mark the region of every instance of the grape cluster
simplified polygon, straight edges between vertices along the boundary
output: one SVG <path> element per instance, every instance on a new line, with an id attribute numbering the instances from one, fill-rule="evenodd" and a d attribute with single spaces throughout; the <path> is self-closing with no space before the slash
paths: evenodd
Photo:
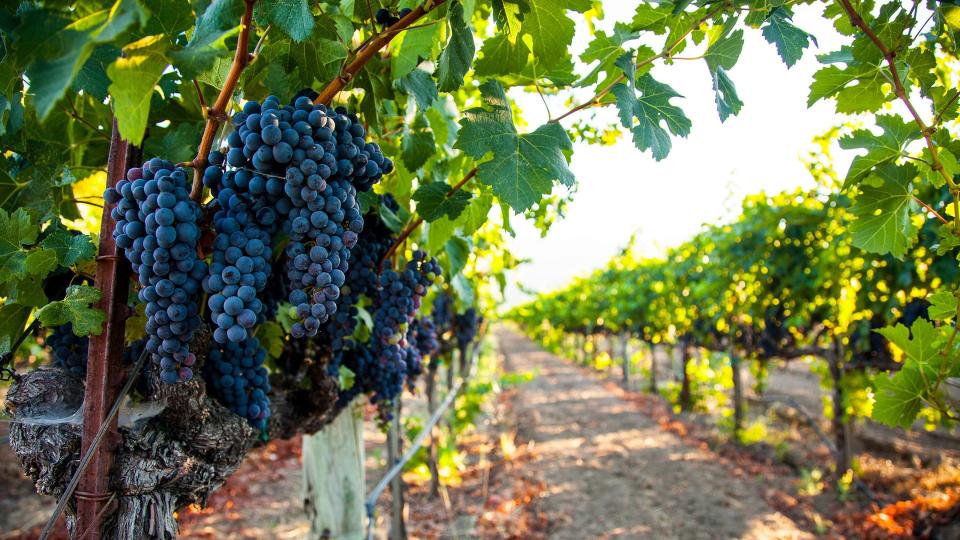
<path id="1" fill-rule="evenodd" d="M 88 337 L 81 337 L 74 334 L 72 328 L 72 324 L 68 323 L 57 327 L 46 337 L 46 345 L 50 347 L 53 355 L 53 365 L 67 370 L 82 377 L 86 372 L 86 361 L 89 341 Z"/>
<path id="2" fill-rule="evenodd" d="M 251 336 L 253 326 L 264 318 L 263 304 L 257 296 L 266 286 L 270 271 L 271 237 L 256 220 L 243 201 L 236 201 L 231 208 L 218 210 L 214 217 L 214 226 L 217 233 L 208 274 L 203 281 L 204 290 L 209 294 L 207 305 L 210 309 L 211 318 L 217 327 L 214 331 L 213 338 L 219 344 L 243 342 Z"/>
<path id="3" fill-rule="evenodd" d="M 196 256 L 200 230 L 197 223 L 201 216 L 201 209 L 189 196 L 188 174 L 185 170 L 159 158 L 154 158 L 137 168 L 132 168 L 116 187 L 107 189 L 104 195 L 105 202 L 116 205 L 110 212 L 116 224 L 113 236 L 137 275 L 140 283 L 139 298 L 146 303 L 146 330 L 149 337 L 146 346 L 154 362 L 161 367 L 160 381 L 170 384 L 191 379 L 196 356 L 189 351 L 189 343 L 201 322 L 198 312 L 197 302 L 201 281 L 207 273 L 207 265 Z"/>
<path id="4" fill-rule="evenodd" d="M 432 317 L 436 330 L 438 334 L 443 334 L 447 331 L 452 329 L 455 314 L 454 301 L 453 297 L 448 292 L 444 292 L 437 295 L 433 302 Z"/>
<path id="5" fill-rule="evenodd" d="M 264 429 L 270 414 L 270 408 L 267 396 L 271 389 L 267 371 L 263 364 L 267 353 L 255 336 L 239 342 L 229 342 L 213 349 L 210 353 L 207 365 L 207 380 L 212 383 L 213 395 L 224 405 L 237 414 L 247 419 L 255 428 Z"/>
<path id="6" fill-rule="evenodd" d="M 471 343 L 476 337 L 480 321 L 477 311 L 472 307 L 467 309 L 464 313 L 457 315 L 454 321 L 454 331 L 459 349 L 462 349 Z"/>
<path id="7" fill-rule="evenodd" d="M 358 310 L 356 306 L 364 295 L 371 298 L 378 294 L 379 274 L 379 264 L 393 242 L 392 234 L 379 216 L 372 212 L 364 217 L 366 223 L 364 232 L 351 252 L 351 264 L 347 273 L 346 285 L 342 287 L 338 310 L 330 319 L 324 328 L 326 334 L 330 336 L 334 357 L 330 365 L 331 372 L 336 372 L 339 366 L 341 350 L 354 347 L 350 337 L 355 333 Z M 385 204 L 387 195 L 381 198 L 381 205 Z"/>
<path id="8" fill-rule="evenodd" d="M 358 191 L 367 191 L 394 166 L 376 144 L 364 139 L 365 131 L 356 116 L 339 107 L 335 109 L 313 104 L 309 97 L 301 96 L 291 105 L 281 107 L 278 98 L 270 96 L 261 103 L 250 101 L 232 119 L 235 130 L 227 138 L 229 148 L 225 156 L 212 154 L 211 164 L 204 172 L 204 181 L 215 193 L 219 206 L 226 211 L 235 211 L 243 205 L 256 224 L 271 237 L 281 230 L 289 236 L 284 273 L 288 285 L 287 300 L 293 304 L 296 321 L 291 331 L 294 337 L 314 336 L 322 325 L 335 313 L 349 267 L 348 260 L 364 224 L 356 197 Z M 241 338 L 241 330 L 233 330 L 235 337 Z M 230 169 L 225 172 L 221 166 L 223 161 Z"/>
<path id="9" fill-rule="evenodd" d="M 393 15 L 388 9 L 382 8 L 375 13 L 375 22 L 385 29 L 397 23 L 401 19 L 410 13 L 413 9 L 409 8 L 404 8 L 399 11 L 397 15 Z"/>
<path id="10" fill-rule="evenodd" d="M 414 344 L 422 356 L 430 356 L 439 351 L 440 345 L 436 328 L 431 317 L 421 317 L 415 319 L 411 325 L 408 335 L 408 341 Z"/>

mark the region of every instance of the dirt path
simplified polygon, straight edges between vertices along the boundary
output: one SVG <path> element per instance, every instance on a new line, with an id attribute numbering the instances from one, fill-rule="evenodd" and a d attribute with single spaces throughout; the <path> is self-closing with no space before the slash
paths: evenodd
<path id="1" fill-rule="evenodd" d="M 542 502 L 552 524 L 550 538 L 563 539 L 603 538 L 758 539 L 813 538 L 769 506 L 760 495 L 761 486 L 758 482 L 733 476 L 710 452 L 687 445 L 675 435 L 664 431 L 651 419 L 641 414 L 629 403 L 613 395 L 584 370 L 543 351 L 525 337 L 502 328 L 496 333 L 510 370 L 517 372 L 537 371 L 536 379 L 520 387 L 515 403 L 521 437 L 533 442 L 535 458 L 529 466 L 541 474 L 549 492 Z"/>

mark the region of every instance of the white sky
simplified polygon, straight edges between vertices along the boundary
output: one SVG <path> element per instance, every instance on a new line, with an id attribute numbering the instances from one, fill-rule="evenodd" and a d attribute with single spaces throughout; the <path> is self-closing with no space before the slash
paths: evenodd
<path id="1" fill-rule="evenodd" d="M 788 70 L 772 46 L 755 30 L 747 30 L 741 59 L 730 73 L 744 106 L 738 115 L 721 124 L 717 114 L 709 74 L 704 61 L 679 61 L 670 66 L 658 63 L 651 73 L 686 97 L 673 99 L 694 123 L 687 139 L 674 138 L 670 156 L 660 162 L 635 148 L 627 135 L 613 146 L 576 144 L 571 168 L 580 184 L 564 219 L 554 224 L 546 238 L 524 219 L 511 220 L 518 235 L 508 245 L 517 256 L 532 260 L 509 274 L 506 304 L 510 306 L 527 299 L 516 284 L 541 292 L 561 287 L 571 279 L 603 265 L 637 232 L 638 246 L 652 256 L 695 235 L 704 223 L 715 223 L 735 217 L 745 196 L 762 191 L 772 193 L 813 183 L 799 158 L 810 148 L 812 139 L 840 122 L 832 102 L 819 102 L 808 110 L 806 103 L 811 78 L 820 65 L 814 55 L 837 49 L 844 39 L 820 16 L 821 6 L 798 6 L 793 23 L 816 36 L 820 47 L 808 49 L 801 61 Z M 539 95 L 514 91 L 511 95 L 532 129 L 548 119 Z M 630 2 L 605 2 L 606 20 L 600 26 L 607 30 L 615 20 L 630 20 L 635 4 Z M 616 124 L 615 109 L 608 106 L 592 123 L 596 125 Z M 578 26 L 575 57 L 585 48 L 586 26 Z M 565 110 L 564 97 L 547 99 L 555 115 Z M 852 155 L 836 154 L 836 169 L 845 172 Z M 693 56 L 701 53 L 689 48 L 680 56 Z M 592 94 L 588 91 L 578 96 L 578 103 Z"/>

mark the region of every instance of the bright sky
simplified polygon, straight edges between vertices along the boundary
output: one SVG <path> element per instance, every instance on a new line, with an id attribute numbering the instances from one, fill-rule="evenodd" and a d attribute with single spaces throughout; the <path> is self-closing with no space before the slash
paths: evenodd
<path id="1" fill-rule="evenodd" d="M 668 66 L 658 63 L 651 73 L 686 97 L 674 100 L 694 122 L 691 134 L 685 139 L 674 139 L 670 156 L 660 162 L 635 148 L 627 136 L 611 147 L 576 144 L 571 168 L 580 184 L 564 219 L 554 224 L 546 238 L 524 219 L 512 220 L 517 235 L 508 246 L 518 256 L 532 260 L 511 273 L 505 301 L 509 307 L 528 298 L 516 284 L 541 292 L 561 287 L 571 279 L 605 264 L 636 231 L 639 248 L 653 256 L 693 236 L 704 223 L 714 223 L 735 217 L 744 196 L 762 191 L 772 193 L 813 183 L 799 158 L 809 149 L 813 138 L 839 123 L 832 102 L 820 102 L 811 108 L 806 106 L 809 83 L 820 65 L 814 55 L 839 48 L 842 38 L 820 15 L 821 6 L 798 6 L 793 23 L 816 36 L 820 47 L 808 50 L 800 62 L 788 70 L 772 46 L 763 39 L 759 31 L 747 30 L 741 59 L 730 74 L 745 105 L 738 115 L 720 123 L 705 61 L 680 61 Z M 537 127 L 548 118 L 539 95 L 516 92 L 511 94 L 531 127 Z M 632 15 L 632 2 L 609 2 L 604 4 L 607 29 L 615 20 L 629 20 Z M 609 107 L 597 116 L 596 125 L 616 124 L 614 107 Z M 837 171 L 845 171 L 852 155 L 835 155 Z M 547 99 L 555 115 L 565 110 L 563 98 Z M 575 43 L 575 57 L 586 47 L 586 41 Z M 590 98 L 591 92 L 584 92 L 577 102 Z M 577 30 L 578 37 L 586 34 L 585 26 Z"/>

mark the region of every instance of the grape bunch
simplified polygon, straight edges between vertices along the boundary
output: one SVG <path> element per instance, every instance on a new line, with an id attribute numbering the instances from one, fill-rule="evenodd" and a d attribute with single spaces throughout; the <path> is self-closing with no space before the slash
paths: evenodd
<path id="1" fill-rule="evenodd" d="M 455 314 L 454 303 L 453 297 L 448 292 L 444 292 L 437 295 L 433 302 L 432 317 L 438 335 L 442 335 L 453 328 L 453 322 Z"/>
<path id="2" fill-rule="evenodd" d="M 347 273 L 346 285 L 341 288 L 341 296 L 338 310 L 330 319 L 324 327 L 325 333 L 330 336 L 334 357 L 330 365 L 331 373 L 338 369 L 342 350 L 355 347 L 350 338 L 356 330 L 356 317 L 358 313 L 356 306 L 364 295 L 373 299 L 378 292 L 380 262 L 392 244 L 393 240 L 391 232 L 377 214 L 371 212 L 363 218 L 366 224 L 364 232 L 351 252 L 351 264 Z M 386 203 L 387 195 L 381 198 L 381 205 Z"/>
<path id="3" fill-rule="evenodd" d="M 411 8 L 404 8 L 399 11 L 397 15 L 393 15 L 388 9 L 382 8 L 375 13 L 375 20 L 381 27 L 385 29 L 392 26 L 400 21 L 404 17 L 409 14 L 412 10 Z"/>
<path id="4" fill-rule="evenodd" d="M 235 413 L 247 419 L 254 428 L 264 429 L 270 414 L 268 395 L 271 389 L 267 371 L 263 364 L 267 353 L 255 336 L 239 342 L 230 342 L 213 348 L 209 355 L 209 360 L 206 364 L 207 379 L 212 385 L 212 394 L 225 406 Z"/>
<path id="5" fill-rule="evenodd" d="M 189 344 L 201 322 L 197 305 L 201 281 L 207 273 L 207 265 L 197 257 L 197 244 L 200 237 L 199 221 L 202 209 L 189 198 L 188 174 L 185 169 L 155 157 L 137 168 L 131 168 L 115 188 L 107 188 L 103 200 L 115 206 L 110 213 L 116 224 L 113 234 L 117 246 L 122 249 L 140 283 L 139 299 L 146 303 L 146 330 L 149 337 L 146 346 L 154 362 L 161 367 L 160 381 L 170 384 L 191 379 L 196 356 L 189 351 Z"/>
<path id="6" fill-rule="evenodd" d="M 216 325 L 213 335 L 214 341 L 220 344 L 244 342 L 252 335 L 252 327 L 265 318 L 263 303 L 257 296 L 266 286 L 270 271 L 271 236 L 256 220 L 244 201 L 234 201 L 229 209 L 218 210 L 214 217 L 214 226 L 217 233 L 214 242 L 209 274 L 204 278 L 203 287 L 209 295 L 207 304 L 210 309 L 211 319 Z"/>
<path id="7" fill-rule="evenodd" d="M 290 332 L 295 337 L 314 336 L 322 325 L 335 313 L 349 266 L 348 260 L 364 224 L 356 197 L 358 191 L 367 191 L 386 173 L 392 171 L 393 165 L 376 144 L 364 139 L 365 131 L 356 116 L 339 107 L 335 109 L 313 104 L 309 97 L 301 96 L 291 105 L 281 107 L 278 98 L 270 96 L 261 103 L 250 101 L 231 120 L 236 129 L 227 138 L 229 148 L 225 156 L 214 154 L 204 174 L 204 182 L 213 190 L 221 209 L 231 211 L 243 206 L 257 224 L 272 238 L 279 230 L 290 236 L 290 242 L 285 249 L 284 276 L 288 285 L 287 295 L 297 321 Z M 234 330 L 235 337 L 241 337 L 241 330 Z M 221 168 L 224 161 L 229 170 Z"/>
<path id="8" fill-rule="evenodd" d="M 414 344 L 422 356 L 430 356 L 439 351 L 440 345 L 436 328 L 431 317 L 421 317 L 415 319 L 411 325 L 408 335 L 408 341 Z"/>
<path id="9" fill-rule="evenodd" d="M 476 337 L 480 322 L 476 309 L 471 307 L 462 314 L 457 315 L 454 321 L 454 331 L 458 346 L 461 350 L 472 342 Z"/>
<path id="10" fill-rule="evenodd" d="M 88 337 L 81 337 L 74 334 L 71 322 L 57 327 L 47 336 L 46 343 L 51 349 L 53 356 L 53 365 L 67 370 L 74 374 L 81 376 L 85 375 L 87 354 L 89 341 Z"/>

